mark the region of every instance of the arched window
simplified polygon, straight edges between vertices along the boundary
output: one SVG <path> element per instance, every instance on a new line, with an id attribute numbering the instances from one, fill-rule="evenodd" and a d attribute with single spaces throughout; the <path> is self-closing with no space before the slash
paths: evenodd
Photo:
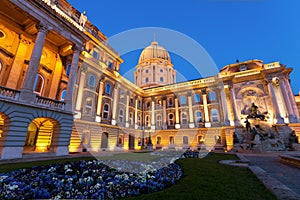
<path id="1" fill-rule="evenodd" d="M 203 144 L 204 140 L 203 141 L 203 136 L 198 135 L 197 140 L 197 144 Z"/>
<path id="2" fill-rule="evenodd" d="M 147 76 L 145 79 L 146 84 L 147 83 L 149 82 L 149 78 Z"/>
<path id="3" fill-rule="evenodd" d="M 219 121 L 218 112 L 216 109 L 212 109 L 211 112 L 212 118 L 212 122 L 218 122 Z"/>
<path id="4" fill-rule="evenodd" d="M 167 116 L 170 116 L 168 118 L 169 126 L 173 126 L 174 124 L 174 115 L 175 114 L 171 113 Z"/>
<path id="5" fill-rule="evenodd" d="M 150 117 L 147 115 L 145 118 L 145 126 L 147 127 L 151 126 L 150 121 Z"/>
<path id="6" fill-rule="evenodd" d="M 139 83 L 138 82 L 138 77 L 136 76 L 135 80 L 135 84 Z"/>
<path id="7" fill-rule="evenodd" d="M 161 144 L 161 137 L 159 136 L 157 136 L 156 140 L 156 144 L 159 145 Z"/>
<path id="8" fill-rule="evenodd" d="M 161 115 L 157 115 L 156 120 L 156 126 L 158 126 L 158 127 L 162 126 L 162 116 Z"/>
<path id="9" fill-rule="evenodd" d="M 111 85 L 108 83 L 106 83 L 105 88 L 105 93 L 107 94 L 111 94 Z"/>
<path id="10" fill-rule="evenodd" d="M 202 116 L 202 112 L 198 111 L 196 113 L 196 122 L 199 123 L 203 121 Z"/>
<path id="11" fill-rule="evenodd" d="M 212 101 L 216 100 L 215 92 L 211 91 L 210 93 L 209 91 L 209 100 Z"/>
<path id="12" fill-rule="evenodd" d="M 125 99 L 125 95 L 124 91 L 121 90 L 120 93 L 120 102 L 123 103 L 124 103 Z"/>
<path id="13" fill-rule="evenodd" d="M 43 75 L 37 74 L 35 79 L 34 86 L 33 88 L 35 93 L 39 95 L 41 95 L 43 90 L 44 84 L 44 78 L 41 76 Z"/>
<path id="14" fill-rule="evenodd" d="M 182 112 L 181 115 L 181 120 L 182 124 L 187 124 L 188 123 L 187 114 L 184 112 Z"/>
<path id="15" fill-rule="evenodd" d="M 138 119 L 138 126 L 141 126 L 141 116 L 139 114 Z"/>
<path id="16" fill-rule="evenodd" d="M 131 111 L 129 114 L 129 124 L 132 125 L 133 125 L 133 113 Z"/>
<path id="17" fill-rule="evenodd" d="M 95 87 L 95 76 L 94 75 L 90 75 L 89 77 L 88 84 L 89 86 L 94 87 Z"/>
<path id="18" fill-rule="evenodd" d="M 169 144 L 174 144 L 174 136 L 170 136 L 169 139 Z"/>
<path id="19" fill-rule="evenodd" d="M 152 103 L 148 102 L 144 105 L 146 105 L 146 109 L 150 109 L 151 105 L 151 104 Z"/>
<path id="20" fill-rule="evenodd" d="M 122 134 L 119 135 L 118 144 L 121 145 L 122 145 L 124 141 L 124 138 Z"/>
<path id="21" fill-rule="evenodd" d="M 160 82 L 164 82 L 164 78 L 162 77 L 160 77 Z"/>
<path id="22" fill-rule="evenodd" d="M 188 136 L 183 136 L 183 143 L 184 145 L 188 145 Z"/>
<path id="23" fill-rule="evenodd" d="M 180 101 L 180 102 L 182 105 L 186 105 L 186 96 L 181 96 Z"/>
<path id="24" fill-rule="evenodd" d="M 139 99 L 138 104 L 138 108 L 142 107 L 141 106 L 141 101 Z"/>
<path id="25" fill-rule="evenodd" d="M 91 98 L 87 98 L 85 104 L 85 114 L 88 115 L 92 115 L 93 101 L 93 99 Z"/>
<path id="26" fill-rule="evenodd" d="M 104 104 L 103 109 L 103 119 L 108 119 L 109 115 L 109 105 L 108 104 Z"/>
<path id="27" fill-rule="evenodd" d="M 90 142 L 90 132 L 88 131 L 84 131 L 82 134 L 81 139 L 81 143 L 85 145 L 88 145 Z"/>
<path id="28" fill-rule="evenodd" d="M 62 90 L 60 99 L 62 102 L 65 98 L 66 94 L 66 90 L 64 90 L 66 89 Z"/>
<path id="29" fill-rule="evenodd" d="M 120 109 L 119 112 L 119 122 L 122 123 L 123 123 L 124 113 L 123 109 Z"/>
<path id="30" fill-rule="evenodd" d="M 71 68 L 71 64 L 67 64 L 66 69 L 66 75 L 69 76 L 70 74 Z"/>
<path id="31" fill-rule="evenodd" d="M 168 106 L 173 106 L 173 98 L 168 98 Z"/>
<path id="32" fill-rule="evenodd" d="M 196 103 L 200 103 L 200 95 L 199 94 L 195 94 L 194 97 L 194 102 Z"/>

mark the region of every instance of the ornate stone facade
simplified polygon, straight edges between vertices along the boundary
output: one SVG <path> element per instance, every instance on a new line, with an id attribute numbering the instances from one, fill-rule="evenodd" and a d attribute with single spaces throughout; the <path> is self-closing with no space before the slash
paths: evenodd
<path id="1" fill-rule="evenodd" d="M 51 155 L 64 155 L 69 152 L 140 149 L 150 144 L 150 138 L 155 149 L 188 149 L 211 150 L 222 147 L 227 150 L 232 149 L 234 132 L 243 137 L 245 130 L 245 120 L 249 114 L 253 102 L 258 108 L 258 112 L 266 117 L 264 123 L 276 130 L 280 136 L 286 128 L 286 124 L 299 135 L 300 130 L 298 105 L 300 101 L 296 102 L 291 89 L 289 75 L 293 70 L 277 62 L 266 64 L 259 60 L 252 60 L 231 64 L 222 68 L 216 76 L 178 83 L 176 83 L 176 74 L 169 53 L 155 41 L 142 52 L 135 73 L 135 85 L 119 74 L 120 66 L 123 61 L 117 52 L 107 44 L 107 39 L 88 19 L 83 27 L 79 22 L 80 13 L 64 0 L 57 1 L 56 5 L 52 1 L 38 0 L 30 0 L 14 1 L 2 0 L 0 10 L 0 26 L 0 159 L 22 158 L 28 154 L 47 153 Z"/>

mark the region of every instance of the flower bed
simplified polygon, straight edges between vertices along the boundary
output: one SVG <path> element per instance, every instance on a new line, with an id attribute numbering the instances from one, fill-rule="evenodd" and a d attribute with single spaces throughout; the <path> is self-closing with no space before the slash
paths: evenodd
<path id="1" fill-rule="evenodd" d="M 29 169 L 24 169 L 16 170 L 12 172 L 4 174 L 0 174 L 0 199 L 44 199 L 48 198 L 61 199 L 105 199 L 109 198 L 112 199 L 132 196 L 159 191 L 174 184 L 182 176 L 182 171 L 177 164 L 172 163 L 162 168 L 138 173 L 120 172 L 109 167 L 101 161 L 95 160 L 91 161 L 87 161 L 71 162 L 46 166 L 33 167 Z M 131 161 L 122 161 L 127 165 Z M 118 163 L 123 162 L 118 160 Z"/>

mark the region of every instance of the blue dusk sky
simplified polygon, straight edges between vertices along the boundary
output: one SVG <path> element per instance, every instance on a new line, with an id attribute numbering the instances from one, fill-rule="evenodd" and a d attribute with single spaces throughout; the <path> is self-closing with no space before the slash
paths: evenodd
<path id="1" fill-rule="evenodd" d="M 218 68 L 218 70 L 228 64 L 235 63 L 237 59 L 241 61 L 256 59 L 263 60 L 264 63 L 269 63 L 277 61 L 294 69 L 291 75 L 291 82 L 294 94 L 298 94 L 300 90 L 300 0 L 188 0 L 184 1 L 174 0 L 153 0 L 149 1 L 133 0 L 109 0 L 105 1 L 97 0 L 68 0 L 75 8 L 81 12 L 86 11 L 88 19 L 95 25 L 109 38 L 125 31 L 135 29 L 140 29 L 144 27 L 157 27 L 176 31 L 197 42 L 210 57 Z M 173 64 L 178 73 L 178 81 L 196 79 L 202 76 L 205 77 L 205 73 L 199 73 L 211 67 L 207 65 L 203 62 L 195 66 L 189 57 L 177 52 L 170 53 Z M 168 50 L 174 48 L 170 45 L 178 44 L 184 46 L 185 41 L 166 36 L 158 30 L 151 31 L 130 39 L 131 43 L 137 42 L 140 46 L 147 47 L 152 41 L 155 33 L 157 42 Z M 132 81 L 133 73 L 142 49 L 137 49 L 125 54 L 122 53 L 119 43 L 112 42 L 111 44 L 116 50 L 120 52 L 124 62 L 121 66 L 121 73 L 127 77 Z M 185 53 L 198 55 L 198 49 L 194 48 L 185 49 Z M 199 52 L 201 59 L 204 54 Z M 173 41 L 167 41 L 168 38 Z"/>

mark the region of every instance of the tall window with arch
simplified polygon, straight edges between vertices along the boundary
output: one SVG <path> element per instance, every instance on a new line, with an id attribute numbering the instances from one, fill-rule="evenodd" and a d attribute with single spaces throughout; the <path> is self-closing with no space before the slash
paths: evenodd
<path id="1" fill-rule="evenodd" d="M 132 125 L 133 125 L 133 113 L 131 111 L 129 114 L 129 124 Z"/>
<path id="2" fill-rule="evenodd" d="M 145 83 L 148 83 L 149 82 L 149 78 L 147 76 L 145 79 Z"/>
<path id="3" fill-rule="evenodd" d="M 124 112 L 123 109 L 120 109 L 119 112 L 119 123 L 123 123 L 124 116 Z"/>
<path id="4" fill-rule="evenodd" d="M 168 116 L 168 122 L 169 126 L 173 126 L 174 124 L 174 114 L 172 113 L 171 112 Z"/>
<path id="5" fill-rule="evenodd" d="M 173 98 L 171 97 L 169 98 L 168 99 L 168 106 L 173 106 Z"/>
<path id="6" fill-rule="evenodd" d="M 218 122 L 219 120 L 218 111 L 215 109 L 213 109 L 211 110 L 212 122 Z"/>
<path id="7" fill-rule="evenodd" d="M 174 143 L 174 136 L 169 136 L 169 144 L 173 145 Z"/>
<path id="8" fill-rule="evenodd" d="M 215 101 L 216 99 L 216 95 L 214 91 L 210 91 L 209 94 L 209 100 L 211 101 Z"/>
<path id="9" fill-rule="evenodd" d="M 141 117 L 142 116 L 138 115 L 137 125 L 140 126 L 141 126 Z"/>
<path id="10" fill-rule="evenodd" d="M 145 125 L 146 127 L 150 127 L 151 126 L 150 119 L 149 115 L 146 115 L 145 120 Z"/>
<path id="11" fill-rule="evenodd" d="M 121 90 L 120 91 L 120 102 L 123 103 L 125 102 L 125 92 Z"/>
<path id="12" fill-rule="evenodd" d="M 200 100 L 200 95 L 199 94 L 195 94 L 194 97 L 194 103 L 200 103 L 201 99 Z"/>
<path id="13" fill-rule="evenodd" d="M 181 123 L 184 124 L 188 124 L 187 112 L 186 114 L 186 112 L 182 112 L 181 115 Z"/>
<path id="14" fill-rule="evenodd" d="M 161 115 L 157 115 L 156 120 L 156 126 L 161 127 L 162 125 L 162 116 Z"/>
<path id="15" fill-rule="evenodd" d="M 42 75 L 41 74 L 37 74 L 35 79 L 34 86 L 33 88 L 35 93 L 39 95 L 41 95 L 43 91 L 44 85 L 44 79 Z"/>
<path id="16" fill-rule="evenodd" d="M 111 84 L 110 83 L 106 83 L 105 86 L 105 93 L 109 95 L 111 94 Z"/>
<path id="17" fill-rule="evenodd" d="M 159 136 L 157 136 L 156 140 L 156 144 L 159 145 L 161 145 L 161 137 Z"/>
<path id="18" fill-rule="evenodd" d="M 109 105 L 108 104 L 104 104 L 103 109 L 103 119 L 108 119 L 109 117 L 109 112 L 110 114 L 109 109 Z"/>
<path id="19" fill-rule="evenodd" d="M 88 85 L 91 87 L 95 87 L 95 76 L 94 75 L 90 75 L 88 81 Z"/>
<path id="20" fill-rule="evenodd" d="M 93 99 L 89 97 L 89 98 L 86 99 L 85 106 L 85 114 L 88 115 L 92 115 L 93 101 Z"/>
<path id="21" fill-rule="evenodd" d="M 197 123 L 201 123 L 203 120 L 202 116 L 202 112 L 200 111 L 196 111 L 196 121 Z"/>
<path id="22" fill-rule="evenodd" d="M 183 136 L 183 143 L 184 145 L 188 145 L 188 136 Z"/>
<path id="23" fill-rule="evenodd" d="M 63 101 L 64 101 L 66 94 L 66 90 L 64 90 L 66 89 L 62 90 L 60 97 L 60 100 Z"/>
<path id="24" fill-rule="evenodd" d="M 186 100 L 186 96 L 181 96 L 180 101 L 180 102 L 182 105 L 186 105 L 187 104 Z"/>

